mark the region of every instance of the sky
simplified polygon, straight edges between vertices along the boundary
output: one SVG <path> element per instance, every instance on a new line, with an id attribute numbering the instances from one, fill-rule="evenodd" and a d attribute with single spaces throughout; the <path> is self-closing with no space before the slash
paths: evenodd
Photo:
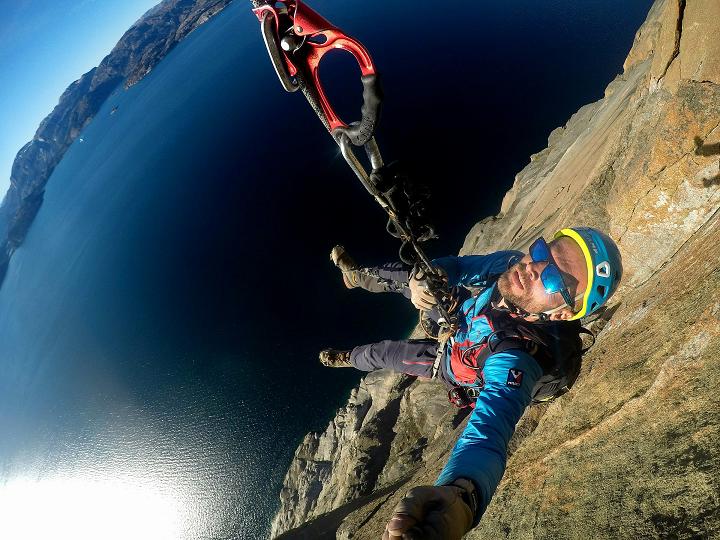
<path id="1" fill-rule="evenodd" d="M 12 163 L 19 149 L 32 138 L 40 122 L 51 112 L 65 88 L 83 74 L 99 64 L 103 57 L 108 54 L 126 30 L 159 0 L 0 0 L 2 16 L 0 20 L 0 79 L 1 83 L 0 110 L 0 200 L 9 187 Z"/>

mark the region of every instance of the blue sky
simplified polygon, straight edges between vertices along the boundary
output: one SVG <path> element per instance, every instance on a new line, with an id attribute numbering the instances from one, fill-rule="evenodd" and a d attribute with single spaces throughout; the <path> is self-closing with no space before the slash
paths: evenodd
<path id="1" fill-rule="evenodd" d="M 71 83 L 100 62 L 109 52 L 128 28 L 159 0 L 10 0 L 2 2 L 2 15 L 0 19 L 0 78 L 2 90 L 0 104 L 0 199 L 8 189 L 12 163 L 18 150 L 32 138 L 41 120 L 51 112 L 65 88 Z"/>

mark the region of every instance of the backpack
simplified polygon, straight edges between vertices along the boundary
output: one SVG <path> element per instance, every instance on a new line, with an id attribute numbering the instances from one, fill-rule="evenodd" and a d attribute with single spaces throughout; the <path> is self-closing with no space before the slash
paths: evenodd
<path id="1" fill-rule="evenodd" d="M 532 405 L 547 402 L 567 392 L 572 386 L 579 375 L 583 354 L 594 344 L 594 338 L 594 334 L 582 326 L 579 320 L 571 321 L 550 321 L 529 323 L 521 319 L 511 317 L 508 313 L 488 309 L 486 313 L 495 331 L 481 342 L 467 351 L 471 353 L 463 363 L 477 372 L 476 387 L 455 387 L 449 393 L 449 401 L 459 407 L 466 407 L 475 401 L 484 383 L 481 373 L 487 358 L 493 354 L 510 349 L 520 349 L 535 358 L 544 372 L 531 391 Z M 582 333 L 591 336 L 593 341 L 588 347 L 583 348 Z"/>

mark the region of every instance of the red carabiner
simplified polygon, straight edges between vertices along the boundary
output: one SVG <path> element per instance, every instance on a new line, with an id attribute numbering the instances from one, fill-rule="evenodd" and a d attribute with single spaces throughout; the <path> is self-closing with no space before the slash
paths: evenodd
<path id="1" fill-rule="evenodd" d="M 333 49 L 343 49 L 351 53 L 358 63 L 363 77 L 376 75 L 376 70 L 369 53 L 363 45 L 353 38 L 347 35 L 306 5 L 296 0 L 296 9 L 294 19 L 294 31 L 297 35 L 307 37 L 306 43 L 310 48 L 305 59 L 315 86 L 317 88 L 321 104 L 331 129 L 348 127 L 335 112 L 326 95 L 322 86 L 319 75 L 319 65 L 323 57 Z"/>
<path id="2" fill-rule="evenodd" d="M 280 0 L 273 4 L 262 5 L 253 10 L 261 22 L 267 24 L 267 17 L 272 15 L 275 25 L 276 38 L 273 45 L 266 41 L 271 58 L 285 89 L 291 91 L 286 82 L 300 71 L 306 73 L 310 79 L 304 84 L 311 84 L 314 88 L 329 130 L 335 135 L 335 130 L 339 130 L 348 136 L 354 145 L 363 145 L 373 136 L 379 115 L 382 98 L 376 68 L 368 51 L 361 43 L 346 34 L 299 0 Z M 361 121 L 350 126 L 338 116 L 324 91 L 319 75 L 319 66 L 323 56 L 333 49 L 342 49 L 351 53 L 358 63 L 362 75 L 363 95 L 362 117 Z M 297 48 L 293 49 L 292 39 L 297 41 Z M 281 57 L 285 66 L 279 66 Z"/>

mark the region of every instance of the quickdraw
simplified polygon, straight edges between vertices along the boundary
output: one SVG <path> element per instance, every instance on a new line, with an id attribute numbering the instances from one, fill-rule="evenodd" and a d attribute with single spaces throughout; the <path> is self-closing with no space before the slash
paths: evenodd
<path id="1" fill-rule="evenodd" d="M 388 232 L 402 241 L 400 260 L 414 267 L 413 274 L 424 277 L 437 303 L 440 318 L 441 334 L 453 333 L 457 326 L 457 318 L 452 309 L 453 299 L 440 271 L 435 268 L 419 244 L 436 236 L 432 228 L 419 219 L 421 210 L 411 199 L 407 183 L 395 164 L 385 165 L 374 136 L 378 123 L 382 106 L 382 93 L 378 74 L 370 54 L 362 44 L 342 31 L 299 0 L 251 0 L 271 62 L 284 89 L 289 92 L 301 91 L 320 120 L 336 141 L 345 160 L 366 189 L 388 214 Z M 360 121 L 345 123 L 335 111 L 324 90 L 319 75 L 319 66 L 326 53 L 340 48 L 353 55 L 359 65 L 363 90 L 363 102 Z M 366 169 L 356 152 L 361 146 L 364 150 L 371 168 Z"/>

